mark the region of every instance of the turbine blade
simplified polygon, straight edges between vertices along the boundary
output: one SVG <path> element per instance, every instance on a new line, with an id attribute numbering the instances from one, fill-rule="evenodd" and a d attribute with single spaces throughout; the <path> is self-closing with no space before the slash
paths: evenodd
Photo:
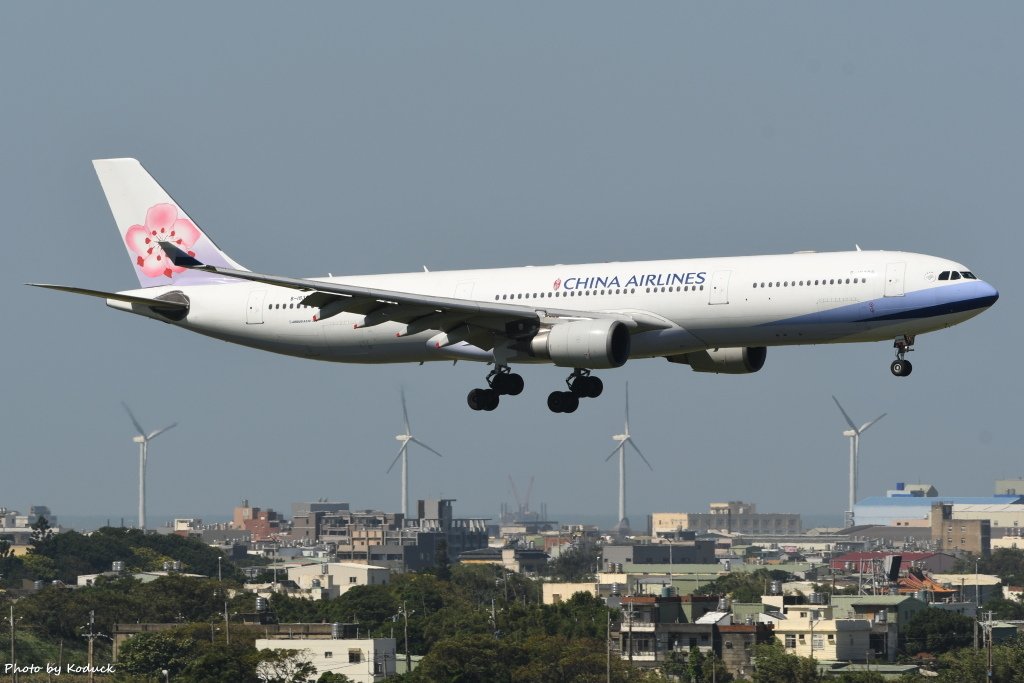
<path id="1" fill-rule="evenodd" d="M 629 444 L 636 452 L 642 459 L 649 469 L 653 471 L 653 467 L 647 459 L 642 452 L 636 445 L 631 438 L 626 440 Z"/>
<path id="2" fill-rule="evenodd" d="M 130 409 L 126 403 L 122 401 L 122 405 L 128 414 L 134 426 L 138 432 L 141 436 L 145 437 L 145 432 L 144 430 Z"/>
<path id="3" fill-rule="evenodd" d="M 625 434 L 628 435 L 629 433 L 629 401 L 628 380 L 625 387 Z"/>
<path id="4" fill-rule="evenodd" d="M 405 435 L 411 435 L 409 420 L 407 411 L 405 395 L 404 391 L 404 387 L 402 387 L 401 392 L 401 401 L 402 405 L 403 415 L 405 430 Z"/>
<path id="5" fill-rule="evenodd" d="M 841 412 L 850 428 L 856 432 L 857 428 L 852 420 L 843 408 L 834 395 L 832 397 L 837 406 Z"/>
<path id="6" fill-rule="evenodd" d="M 160 429 L 155 430 L 145 437 L 146 441 L 152 440 L 157 436 L 175 427 L 178 423 L 175 422 L 167 426 Z"/>
<path id="7" fill-rule="evenodd" d="M 386 471 L 386 473 L 390 473 L 394 466 L 398 461 L 407 447 L 407 443 L 403 443 L 403 444 L 395 458 L 390 465 Z"/>
<path id="8" fill-rule="evenodd" d="M 423 442 L 414 437 L 409 440 L 415 443 L 438 456 L 439 457 L 443 457 L 443 455 Z"/>
<path id="9" fill-rule="evenodd" d="M 609 461 L 609 460 L 619 452 L 622 447 L 621 443 L 620 445 L 615 448 L 610 455 L 605 458 L 605 462 Z"/>
<path id="10" fill-rule="evenodd" d="M 862 433 L 874 424 L 879 421 L 887 415 L 887 413 L 883 413 L 883 414 L 876 418 L 862 425 L 858 431 L 860 433 Z"/>

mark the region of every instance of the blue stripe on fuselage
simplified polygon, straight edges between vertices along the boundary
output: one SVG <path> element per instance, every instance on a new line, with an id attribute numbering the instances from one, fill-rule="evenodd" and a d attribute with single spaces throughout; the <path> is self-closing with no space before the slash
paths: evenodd
<path id="1" fill-rule="evenodd" d="M 903 297 L 887 297 L 860 302 L 768 323 L 764 326 L 802 324 L 861 323 L 923 318 L 951 314 L 989 307 L 998 299 L 999 294 L 992 286 L 982 280 L 977 280 L 958 284 L 933 287 L 906 293 Z"/>

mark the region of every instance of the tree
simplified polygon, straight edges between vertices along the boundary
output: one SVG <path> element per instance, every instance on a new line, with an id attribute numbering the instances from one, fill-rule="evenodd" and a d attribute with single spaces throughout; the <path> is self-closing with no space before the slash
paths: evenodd
<path id="1" fill-rule="evenodd" d="M 974 619 L 946 610 L 934 608 L 928 608 L 917 613 L 907 624 L 901 636 L 904 653 L 913 655 L 921 652 L 942 653 L 969 645 L 973 641 Z"/>
<path id="2" fill-rule="evenodd" d="M 547 575 L 557 581 L 578 582 L 594 576 L 594 563 L 598 553 L 594 545 L 581 543 L 567 548 L 563 547 L 559 554 L 547 564 Z"/>
<path id="3" fill-rule="evenodd" d="M 312 664 L 308 651 L 303 651 L 287 649 L 269 649 L 260 651 L 255 669 L 257 677 L 266 683 L 303 683 L 311 676 L 316 673 L 316 667 Z"/>
<path id="4" fill-rule="evenodd" d="M 328 671 L 322 673 L 320 677 L 317 679 L 317 683 L 352 683 L 350 678 L 342 674 Z"/>
<path id="5" fill-rule="evenodd" d="M 182 637 L 172 631 L 141 633 L 127 640 L 120 649 L 118 660 L 118 669 L 126 673 L 149 676 L 158 674 L 161 670 L 166 669 L 175 675 L 183 671 L 189 664 L 197 649 L 197 643 L 191 637 Z"/>
<path id="6" fill-rule="evenodd" d="M 816 663 L 813 659 L 800 657 L 796 655 L 787 654 L 780 643 L 774 642 L 756 645 L 754 651 L 754 667 L 753 682 L 758 683 L 775 683 L 781 681 L 786 681 L 792 683 L 814 683 L 821 680 Z"/>
<path id="7" fill-rule="evenodd" d="M 30 544 L 34 549 L 51 538 L 55 533 L 52 529 L 50 523 L 45 515 L 38 515 L 36 520 L 31 526 L 32 531 Z"/>

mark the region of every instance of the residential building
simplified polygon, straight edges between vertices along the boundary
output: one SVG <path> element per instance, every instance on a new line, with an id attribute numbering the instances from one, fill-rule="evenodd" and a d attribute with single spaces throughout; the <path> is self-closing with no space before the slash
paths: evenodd
<path id="1" fill-rule="evenodd" d="M 879 660 L 894 661 L 898 650 L 899 631 L 919 612 L 927 608 L 927 603 L 909 595 L 832 595 L 831 604 L 834 615 L 866 620 L 870 623 L 868 647 Z M 863 656 L 850 661 L 865 661 Z"/>
<path id="2" fill-rule="evenodd" d="M 543 603 L 547 605 L 557 604 L 569 601 L 576 593 L 584 593 L 596 597 L 599 595 L 600 585 L 596 582 L 572 583 L 550 583 L 546 582 L 542 584 L 542 595 Z"/>
<path id="3" fill-rule="evenodd" d="M 835 618 L 831 606 L 823 605 L 803 605 L 800 609 L 790 608 L 786 614 L 786 618 L 777 620 L 774 625 L 774 636 L 788 653 L 823 660 L 840 660 L 854 662 L 866 662 L 871 640 L 871 622 L 864 618 Z"/>
<path id="4" fill-rule="evenodd" d="M 1024 479 L 1009 479 L 1005 480 L 997 480 L 995 483 L 995 496 L 1020 496 L 1024 495 Z"/>
<path id="5" fill-rule="evenodd" d="M 234 508 L 232 525 L 234 529 L 243 529 L 251 532 L 251 539 L 257 542 L 274 540 L 283 532 L 287 530 L 287 525 L 282 515 L 269 508 L 265 509 L 250 506 L 248 500 L 243 500 L 242 505 Z"/>
<path id="6" fill-rule="evenodd" d="M 544 551 L 530 547 L 522 548 L 513 545 L 512 547 L 496 548 L 488 547 L 465 551 L 459 554 L 458 561 L 463 564 L 490 564 L 501 566 L 510 571 L 518 573 L 534 575 L 543 573 L 549 557 Z"/>
<path id="7" fill-rule="evenodd" d="M 325 562 L 321 563 L 310 563 L 287 568 L 288 579 L 296 584 L 302 590 L 308 593 L 312 600 L 337 598 L 355 586 L 386 585 L 390 580 L 390 570 L 385 567 L 346 562 Z"/>
<path id="8" fill-rule="evenodd" d="M 310 679 L 315 680 L 327 672 L 342 674 L 355 683 L 375 683 L 396 675 L 396 640 L 392 638 L 342 638 L 280 637 L 256 639 L 255 644 L 256 650 L 296 650 L 306 655 L 316 670 Z"/>
<path id="9" fill-rule="evenodd" d="M 418 500 L 418 519 L 407 519 L 400 513 L 390 513 L 372 510 L 352 511 L 347 503 L 293 503 L 293 526 L 286 540 L 309 545 L 326 543 L 338 560 L 370 563 L 401 571 L 415 571 L 435 566 L 439 549 L 446 547 L 449 561 L 455 561 L 461 552 L 487 547 L 486 519 L 459 519 L 453 516 L 453 499 Z"/>
<path id="10" fill-rule="evenodd" d="M 894 526 L 897 520 L 930 519 L 931 505 L 939 502 L 952 505 L 955 513 L 961 506 L 982 505 L 993 505 L 1002 506 L 1014 504 L 1024 504 L 1024 494 L 1014 496 L 979 496 L 975 497 L 959 496 L 939 496 L 935 497 L 919 496 L 870 496 L 859 501 L 853 506 L 858 524 L 869 525 Z"/>
<path id="11" fill-rule="evenodd" d="M 790 513 L 757 513 L 755 504 L 738 501 L 710 503 L 709 513 L 655 513 L 650 516 L 650 535 L 655 536 L 669 536 L 675 532 L 689 530 L 700 534 L 716 531 L 749 534 L 799 534 L 803 528 L 800 514 Z"/>

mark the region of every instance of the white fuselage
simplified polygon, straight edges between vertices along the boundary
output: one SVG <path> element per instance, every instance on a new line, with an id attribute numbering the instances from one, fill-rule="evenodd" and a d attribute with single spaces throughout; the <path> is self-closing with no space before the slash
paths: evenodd
<path id="1" fill-rule="evenodd" d="M 316 278 L 321 281 L 469 300 L 586 311 L 637 313 L 665 322 L 665 329 L 634 333 L 630 358 L 669 356 L 712 348 L 874 341 L 924 333 L 957 324 L 985 310 L 999 296 L 995 289 L 980 279 L 939 280 L 941 271 L 969 272 L 966 267 L 946 259 L 905 252 L 857 251 L 629 262 Z M 186 319 L 170 323 L 211 337 L 279 353 L 336 362 L 381 363 L 462 359 L 494 361 L 494 353 L 464 343 L 439 348 L 426 342 L 437 334 L 436 329 L 401 337 L 406 325 L 390 322 L 357 329 L 364 317 L 346 312 L 320 321 L 318 309 L 300 306 L 305 292 L 248 281 L 211 284 L 155 287 L 130 292 L 152 297 L 171 291 L 182 291 L 191 303 Z M 163 320 L 144 306 L 108 300 L 108 305 Z M 526 355 L 505 357 L 512 362 L 537 362 Z"/>

